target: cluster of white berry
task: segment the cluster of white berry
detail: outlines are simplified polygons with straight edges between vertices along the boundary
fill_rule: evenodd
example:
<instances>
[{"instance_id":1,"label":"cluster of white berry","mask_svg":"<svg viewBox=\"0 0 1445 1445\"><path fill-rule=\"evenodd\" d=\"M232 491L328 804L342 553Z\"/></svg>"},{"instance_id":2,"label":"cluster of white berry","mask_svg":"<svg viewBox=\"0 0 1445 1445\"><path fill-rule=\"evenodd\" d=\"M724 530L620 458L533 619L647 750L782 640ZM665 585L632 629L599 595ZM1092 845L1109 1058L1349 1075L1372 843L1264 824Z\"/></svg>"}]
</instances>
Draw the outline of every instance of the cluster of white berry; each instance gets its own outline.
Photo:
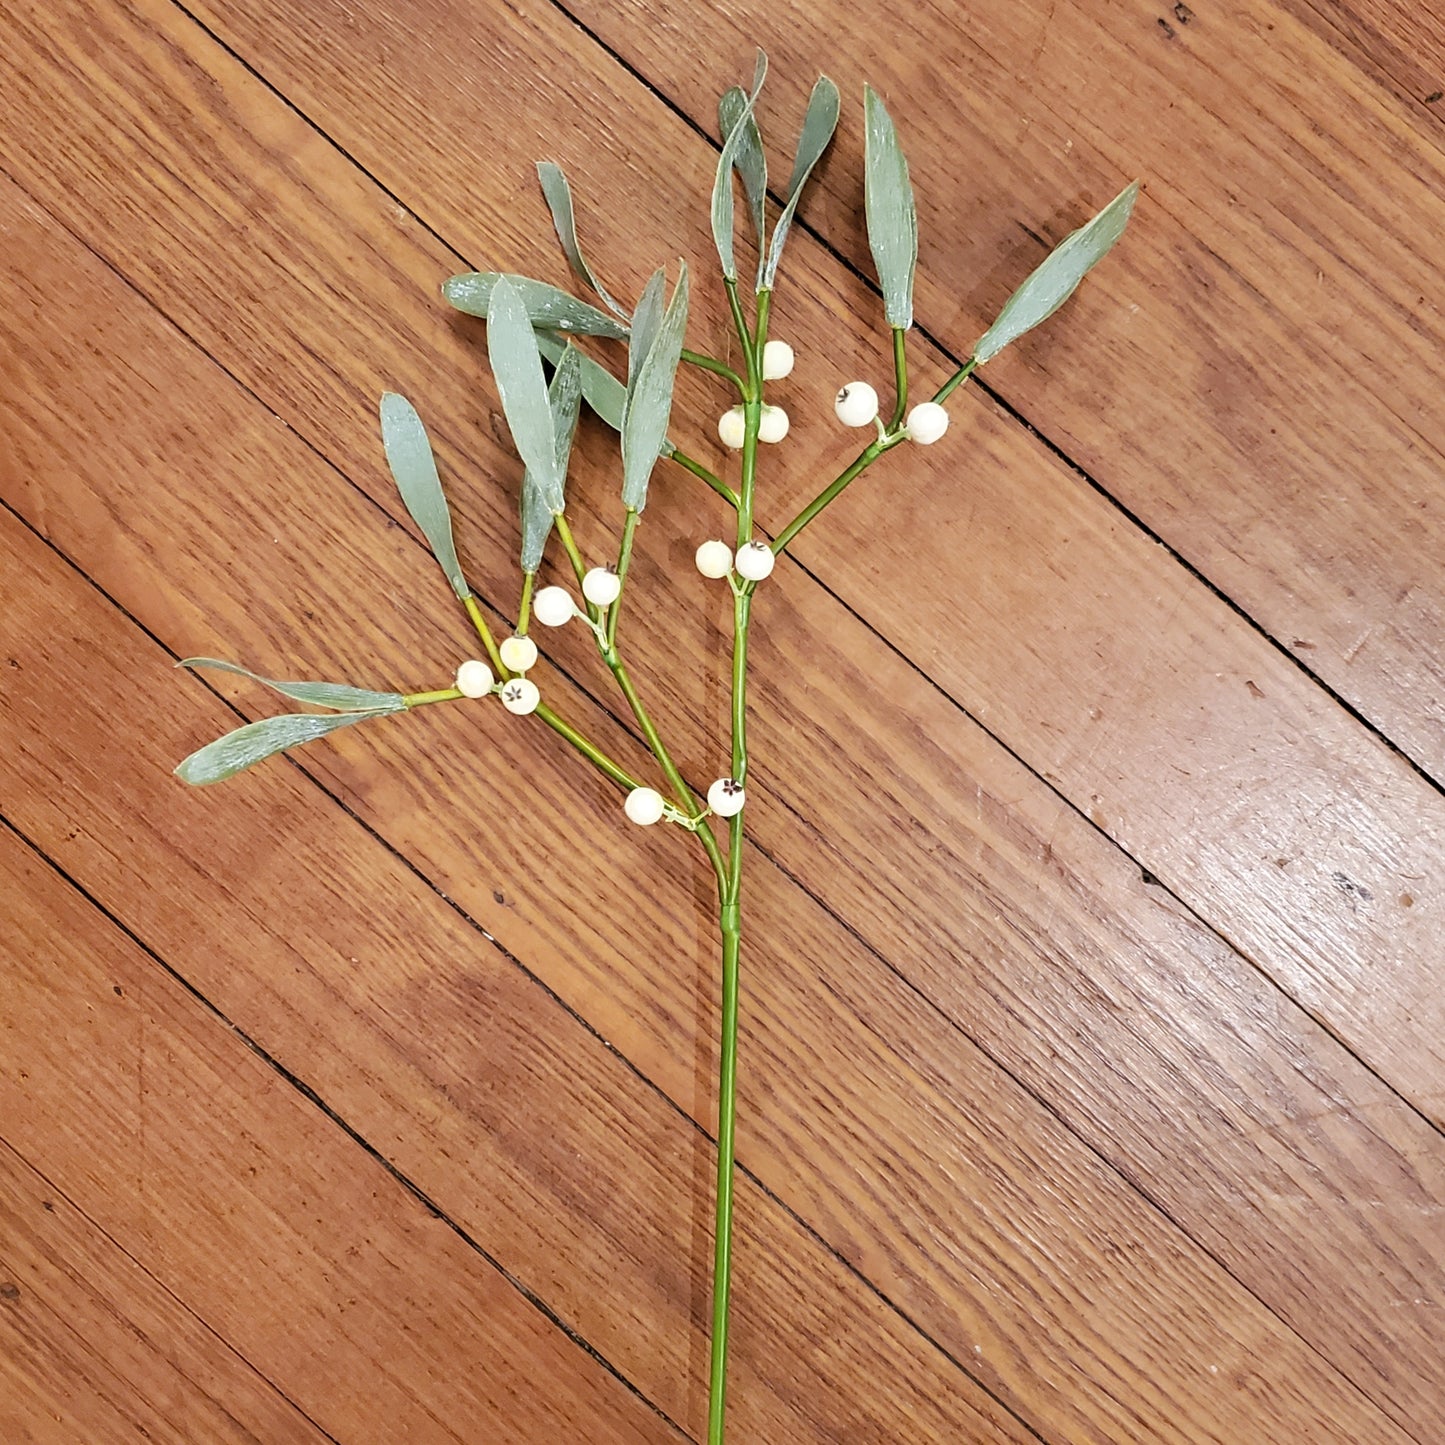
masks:
<instances>
[{"instance_id":1,"label":"cluster of white berry","mask_svg":"<svg viewBox=\"0 0 1445 1445\"><path fill-rule=\"evenodd\" d=\"M644 826L652 825L670 814L676 813L657 790L650 787L642 786L630 790L624 804L624 811L631 822ZM708 790L707 799L710 810L717 816L729 818L740 812L745 802L745 790L742 784L731 778L722 778L715 781Z\"/></svg>"},{"instance_id":2,"label":"cluster of white berry","mask_svg":"<svg viewBox=\"0 0 1445 1445\"><path fill-rule=\"evenodd\" d=\"M874 423L879 416L879 399L876 391L868 382L856 381L842 387L835 398L835 412L841 422L850 427L864 427ZM948 427L948 414L942 405L931 401L918 404L908 412L903 429L909 440L924 445L932 444L942 437Z\"/></svg>"},{"instance_id":3,"label":"cluster of white berry","mask_svg":"<svg viewBox=\"0 0 1445 1445\"><path fill-rule=\"evenodd\" d=\"M708 579L720 579L734 571L745 580L755 582L765 579L774 569L776 558L768 542L754 539L744 544L736 553L723 541L714 539L705 542L696 550L695 561L698 571Z\"/></svg>"}]
</instances>

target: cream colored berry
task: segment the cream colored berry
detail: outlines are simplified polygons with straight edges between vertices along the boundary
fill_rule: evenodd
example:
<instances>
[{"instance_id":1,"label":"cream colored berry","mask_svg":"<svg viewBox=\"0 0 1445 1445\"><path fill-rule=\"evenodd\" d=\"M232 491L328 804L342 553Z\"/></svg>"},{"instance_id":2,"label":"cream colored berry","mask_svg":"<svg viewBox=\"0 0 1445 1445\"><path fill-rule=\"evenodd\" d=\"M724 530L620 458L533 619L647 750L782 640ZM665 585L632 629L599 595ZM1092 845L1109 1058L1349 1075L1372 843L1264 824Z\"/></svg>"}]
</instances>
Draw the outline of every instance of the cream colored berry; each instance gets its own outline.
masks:
<instances>
[{"instance_id":1,"label":"cream colored berry","mask_svg":"<svg viewBox=\"0 0 1445 1445\"><path fill-rule=\"evenodd\" d=\"M632 789L625 799L624 808L626 815L633 823L645 826L654 824L662 818L664 811L664 800L659 792L646 786Z\"/></svg>"},{"instance_id":2,"label":"cream colored berry","mask_svg":"<svg viewBox=\"0 0 1445 1445\"><path fill-rule=\"evenodd\" d=\"M537 621L548 627L560 627L573 619L577 610L571 594L564 587L552 585L541 589L533 598L532 613Z\"/></svg>"},{"instance_id":3,"label":"cream colored berry","mask_svg":"<svg viewBox=\"0 0 1445 1445\"><path fill-rule=\"evenodd\" d=\"M942 405L931 401L919 404L910 410L905 425L905 431L910 439L922 445L929 445L941 438L947 430L949 419L948 414Z\"/></svg>"},{"instance_id":4,"label":"cream colored berry","mask_svg":"<svg viewBox=\"0 0 1445 1445\"><path fill-rule=\"evenodd\" d=\"M780 407L765 405L762 409L759 427L759 440L765 443L772 444L782 441L789 431L789 419L785 410Z\"/></svg>"},{"instance_id":5,"label":"cream colored berry","mask_svg":"<svg viewBox=\"0 0 1445 1445\"><path fill-rule=\"evenodd\" d=\"M879 413L879 400L875 389L865 381L854 381L841 388L835 399L835 411L840 421L851 427L864 427L874 422Z\"/></svg>"},{"instance_id":6,"label":"cream colored berry","mask_svg":"<svg viewBox=\"0 0 1445 1445\"><path fill-rule=\"evenodd\" d=\"M718 424L718 435L723 444L730 449L740 449L744 446L746 425L744 413L742 407L735 407L722 414Z\"/></svg>"},{"instance_id":7,"label":"cream colored berry","mask_svg":"<svg viewBox=\"0 0 1445 1445\"><path fill-rule=\"evenodd\" d=\"M714 782L708 790L707 799L709 806L717 816L729 818L740 812L745 804L745 791L742 784L731 778L721 778Z\"/></svg>"},{"instance_id":8,"label":"cream colored berry","mask_svg":"<svg viewBox=\"0 0 1445 1445\"><path fill-rule=\"evenodd\" d=\"M502 664L509 671L515 673L526 673L537 661L537 647L529 637L513 635L503 640L498 651Z\"/></svg>"},{"instance_id":9,"label":"cream colored berry","mask_svg":"<svg viewBox=\"0 0 1445 1445\"><path fill-rule=\"evenodd\" d=\"M455 686L465 697L476 699L486 696L494 687L494 675L488 664L480 660L470 660L462 663L457 672Z\"/></svg>"},{"instance_id":10,"label":"cream colored berry","mask_svg":"<svg viewBox=\"0 0 1445 1445\"><path fill-rule=\"evenodd\" d=\"M793 348L787 342L779 340L770 340L765 343L762 362L762 373L764 381L779 380L788 376L793 370L795 358Z\"/></svg>"},{"instance_id":11,"label":"cream colored berry","mask_svg":"<svg viewBox=\"0 0 1445 1445\"><path fill-rule=\"evenodd\" d=\"M739 575L750 581L760 581L770 575L774 568L775 556L770 546L764 541L752 540L739 549L734 564Z\"/></svg>"},{"instance_id":12,"label":"cream colored berry","mask_svg":"<svg viewBox=\"0 0 1445 1445\"><path fill-rule=\"evenodd\" d=\"M719 579L727 575L733 565L733 551L724 541L714 539L705 542L698 547L695 556L695 561L698 571L706 578Z\"/></svg>"},{"instance_id":13,"label":"cream colored berry","mask_svg":"<svg viewBox=\"0 0 1445 1445\"><path fill-rule=\"evenodd\" d=\"M535 711L540 702L540 693L536 685L528 679L519 677L510 680L502 686L501 696L503 704L509 712L519 715L527 715Z\"/></svg>"},{"instance_id":14,"label":"cream colored berry","mask_svg":"<svg viewBox=\"0 0 1445 1445\"><path fill-rule=\"evenodd\" d=\"M622 586L621 581L614 569L610 567L595 567L585 574L582 585L584 597L590 602L599 607L610 606L620 595Z\"/></svg>"}]
</instances>

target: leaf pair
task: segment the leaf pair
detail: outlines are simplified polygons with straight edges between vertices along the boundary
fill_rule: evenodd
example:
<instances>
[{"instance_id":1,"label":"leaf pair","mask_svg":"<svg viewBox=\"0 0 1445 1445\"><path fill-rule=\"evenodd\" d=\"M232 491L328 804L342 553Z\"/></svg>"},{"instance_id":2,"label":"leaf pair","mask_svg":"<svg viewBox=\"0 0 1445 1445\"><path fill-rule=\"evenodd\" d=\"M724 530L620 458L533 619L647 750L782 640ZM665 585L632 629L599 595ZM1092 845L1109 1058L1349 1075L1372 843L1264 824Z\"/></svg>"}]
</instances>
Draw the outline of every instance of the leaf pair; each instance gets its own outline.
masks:
<instances>
[{"instance_id":1,"label":"leaf pair","mask_svg":"<svg viewBox=\"0 0 1445 1445\"><path fill-rule=\"evenodd\" d=\"M175 770L176 776L195 787L220 782L282 751L326 735L344 726L405 710L403 695L323 682L290 682L264 678L241 666L216 659L198 657L185 659L178 666L216 669L248 677L296 701L336 709L336 714L285 714L251 723L235 730L189 755Z\"/></svg>"},{"instance_id":2,"label":"leaf pair","mask_svg":"<svg viewBox=\"0 0 1445 1445\"><path fill-rule=\"evenodd\" d=\"M774 285L783 250L805 184L834 135L841 105L836 84L826 76L819 77L810 94L783 209L768 243L766 228L767 173L765 156L754 109L766 72L766 56L760 51L751 95L734 86L719 99L719 123L725 141L714 181L712 205L712 230L726 279L737 280L732 174L734 168L741 178L758 244L759 260L756 290L770 290Z\"/></svg>"}]
</instances>

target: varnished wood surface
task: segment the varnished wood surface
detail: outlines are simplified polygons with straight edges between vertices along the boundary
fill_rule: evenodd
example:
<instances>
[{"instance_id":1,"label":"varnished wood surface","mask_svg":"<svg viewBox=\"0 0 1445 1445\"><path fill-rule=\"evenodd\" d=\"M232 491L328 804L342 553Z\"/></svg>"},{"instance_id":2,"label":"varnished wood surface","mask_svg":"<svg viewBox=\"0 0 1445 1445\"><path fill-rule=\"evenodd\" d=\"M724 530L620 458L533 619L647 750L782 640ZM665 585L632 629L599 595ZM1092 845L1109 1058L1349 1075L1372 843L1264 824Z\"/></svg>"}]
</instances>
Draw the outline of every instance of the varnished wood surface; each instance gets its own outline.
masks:
<instances>
[{"instance_id":1,"label":"varnished wood surface","mask_svg":"<svg viewBox=\"0 0 1445 1445\"><path fill-rule=\"evenodd\" d=\"M1428 1442L1445 1435L1445 1232L1439 648L1438 135L1422 79L1443 46L1435 21L1384 6L984 7L964 17L861 9L869 54L820 9L480 6L55 1L7 9L0 63L3 674L0 683L4 970L0 977L0 1422L7 1440L667 1440L697 1437L703 1414L715 969L704 872L677 840L622 828L613 796L533 727L447 708L363 728L203 795L168 777L179 755L269 703L249 687L176 675L176 656L219 652L271 671L409 688L441 685L468 645L389 485L374 436L374 395L394 386L421 406L452 483L463 555L489 607L512 607L515 478L476 326L445 311L436 284L466 263L565 278L530 166L550 154L573 176L593 261L625 292L679 250L707 276L712 97L768 45L778 170L816 67L842 81L850 109L790 253L775 324L801 358L780 392L794 431L768 458L762 515L776 525L848 456L827 402L840 379L885 376L861 238L856 88L878 82L908 142L924 232L917 373L940 378L1049 237L1139 173L1147 189L1129 237L1073 304L958 400L947 441L855 489L807 535L758 600L734 1435L740 1441ZM720 771L724 611L688 559L722 518L710 493L662 472L642 532L625 645L691 778ZM560 638L541 686L637 770L648 766L579 637ZM606 436L584 431L577 530L603 556L616 518ZM720 296L698 285L694 336L726 346ZM683 390L706 456L718 392L691 378Z\"/></svg>"}]
</instances>

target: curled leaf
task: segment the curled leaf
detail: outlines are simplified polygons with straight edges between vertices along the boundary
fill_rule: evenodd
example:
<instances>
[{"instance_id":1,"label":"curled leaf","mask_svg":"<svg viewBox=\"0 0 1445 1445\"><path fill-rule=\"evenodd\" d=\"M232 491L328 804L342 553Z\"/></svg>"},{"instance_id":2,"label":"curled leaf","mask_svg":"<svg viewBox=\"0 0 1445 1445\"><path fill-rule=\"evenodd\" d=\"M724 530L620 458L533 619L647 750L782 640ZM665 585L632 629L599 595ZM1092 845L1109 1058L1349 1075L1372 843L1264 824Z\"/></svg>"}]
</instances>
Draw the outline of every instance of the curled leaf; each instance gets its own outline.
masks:
<instances>
[{"instance_id":1,"label":"curled leaf","mask_svg":"<svg viewBox=\"0 0 1445 1445\"><path fill-rule=\"evenodd\" d=\"M1141 185L1136 180L1083 226L1068 235L1029 276L1004 305L997 318L972 349L972 358L980 366L1021 335L1044 321L1067 300L1091 268L1108 252L1125 230Z\"/></svg>"},{"instance_id":2,"label":"curled leaf","mask_svg":"<svg viewBox=\"0 0 1445 1445\"><path fill-rule=\"evenodd\" d=\"M261 720L241 727L191 754L174 771L183 781L196 787L223 781L277 753L324 736L338 729L371 718L387 715L399 709L389 708L384 710L350 712L339 714L286 714Z\"/></svg>"},{"instance_id":3,"label":"curled leaf","mask_svg":"<svg viewBox=\"0 0 1445 1445\"><path fill-rule=\"evenodd\" d=\"M610 295L591 270L580 248L570 186L562 169L553 162L544 161L537 164L538 175L560 243L575 275L604 302L625 324L628 320L627 313Z\"/></svg>"},{"instance_id":4,"label":"curled leaf","mask_svg":"<svg viewBox=\"0 0 1445 1445\"><path fill-rule=\"evenodd\" d=\"M747 95L741 87L733 86L719 98L719 123L724 143L740 121L745 127L732 163L742 180L760 255L763 249L766 233L765 210L767 186L767 170L760 132L755 116L750 109Z\"/></svg>"},{"instance_id":5,"label":"curled leaf","mask_svg":"<svg viewBox=\"0 0 1445 1445\"><path fill-rule=\"evenodd\" d=\"M887 322L895 329L908 329L913 324L913 289L918 247L915 204L907 166L892 119L872 87L865 87L865 208L868 237L883 296Z\"/></svg>"},{"instance_id":6,"label":"curled leaf","mask_svg":"<svg viewBox=\"0 0 1445 1445\"><path fill-rule=\"evenodd\" d=\"M628 392L621 435L623 470L623 504L628 510L640 513L645 507L649 480L658 457L664 448L674 389L675 377L681 354L686 327L689 295L688 271L684 262L671 300L653 341Z\"/></svg>"},{"instance_id":7,"label":"curled leaf","mask_svg":"<svg viewBox=\"0 0 1445 1445\"><path fill-rule=\"evenodd\" d=\"M839 118L840 98L836 83L822 75L813 87L801 131L786 204L775 226L765 263L759 271L758 290L772 289L788 233L805 185L813 169L832 139Z\"/></svg>"},{"instance_id":8,"label":"curled leaf","mask_svg":"<svg viewBox=\"0 0 1445 1445\"><path fill-rule=\"evenodd\" d=\"M507 422L526 470L531 473L547 508L554 514L564 509L564 476L557 459L556 431L538 344L522 298L505 277L491 291L487 333L488 352Z\"/></svg>"},{"instance_id":9,"label":"curled leaf","mask_svg":"<svg viewBox=\"0 0 1445 1445\"><path fill-rule=\"evenodd\" d=\"M192 657L181 660L176 666L198 669L202 668L222 671L246 677L296 701L341 712L374 711L394 711L404 706L403 695L357 688L348 685L313 681L285 681L266 678L240 665L222 660L203 657Z\"/></svg>"},{"instance_id":10,"label":"curled leaf","mask_svg":"<svg viewBox=\"0 0 1445 1445\"><path fill-rule=\"evenodd\" d=\"M444 298L457 309L471 315L488 319L494 290L499 281L505 279L520 297L528 317L535 327L578 334L590 334L617 339L626 338L627 328L616 319L556 287L530 278L491 272L471 272L451 277L442 287Z\"/></svg>"},{"instance_id":11,"label":"curled leaf","mask_svg":"<svg viewBox=\"0 0 1445 1445\"><path fill-rule=\"evenodd\" d=\"M461 570L454 543L450 511L443 492L429 440L419 415L405 398L395 393L383 393L380 404L381 431L387 462L407 510L422 531L458 598L467 599L471 594Z\"/></svg>"},{"instance_id":12,"label":"curled leaf","mask_svg":"<svg viewBox=\"0 0 1445 1445\"><path fill-rule=\"evenodd\" d=\"M729 132L721 153L715 177L711 205L711 225L724 276L729 282L737 279L735 256L733 170L735 159L745 144L750 119L766 75L767 63L765 54L760 50L755 71L754 87Z\"/></svg>"}]
</instances>

